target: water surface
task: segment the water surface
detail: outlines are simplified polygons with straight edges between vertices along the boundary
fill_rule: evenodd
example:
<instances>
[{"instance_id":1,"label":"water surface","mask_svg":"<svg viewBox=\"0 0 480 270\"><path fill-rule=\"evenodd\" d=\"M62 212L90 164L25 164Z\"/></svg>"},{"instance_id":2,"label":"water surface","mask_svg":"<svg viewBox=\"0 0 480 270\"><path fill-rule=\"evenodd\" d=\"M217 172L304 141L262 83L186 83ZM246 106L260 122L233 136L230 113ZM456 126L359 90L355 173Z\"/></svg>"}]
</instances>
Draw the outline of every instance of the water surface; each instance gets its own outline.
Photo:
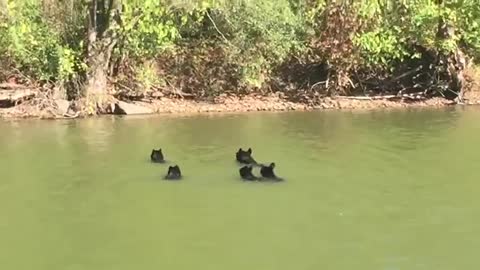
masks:
<instances>
[{"instance_id":1,"label":"water surface","mask_svg":"<svg viewBox=\"0 0 480 270\"><path fill-rule=\"evenodd\" d=\"M1 269L40 270L207 269L211 270L260 269L336 269L355 270L480 269L480 263L476 258L480 245L480 184L479 157L480 109L449 108L444 110L421 110L358 112L306 112L181 116L118 117L65 121L8 121L0 122L0 261ZM241 182L234 156L238 147L252 147L255 159L262 162L277 162L276 173L288 181L274 184ZM149 152L161 146L170 164L179 164L185 177L179 182L162 181L169 165L150 164Z\"/></svg>"}]
</instances>

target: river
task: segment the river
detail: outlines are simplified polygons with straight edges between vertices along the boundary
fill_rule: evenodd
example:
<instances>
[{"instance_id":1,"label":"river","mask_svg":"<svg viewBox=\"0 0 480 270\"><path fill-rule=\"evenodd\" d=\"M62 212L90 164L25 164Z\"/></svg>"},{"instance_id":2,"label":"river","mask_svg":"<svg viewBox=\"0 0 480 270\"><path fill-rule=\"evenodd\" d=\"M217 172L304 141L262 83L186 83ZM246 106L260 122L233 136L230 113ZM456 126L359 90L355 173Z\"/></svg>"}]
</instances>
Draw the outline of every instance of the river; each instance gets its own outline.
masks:
<instances>
[{"instance_id":1,"label":"river","mask_svg":"<svg viewBox=\"0 0 480 270\"><path fill-rule=\"evenodd\" d=\"M480 263L476 258L480 245L480 181L479 160L480 108L451 107L446 109L423 109L352 112L347 111L227 114L187 116L105 117L80 120L52 121L28 120L0 122L0 263L2 269L29 270L127 270L189 269L229 270L330 269L361 270L480 269ZM240 180L234 154L240 147L253 149L253 157L261 162L276 162L276 174L287 180L279 183L244 182ZM178 163L184 176L182 181L162 181L169 165ZM151 149L161 147L169 164L152 164L149 160Z\"/></svg>"}]
</instances>

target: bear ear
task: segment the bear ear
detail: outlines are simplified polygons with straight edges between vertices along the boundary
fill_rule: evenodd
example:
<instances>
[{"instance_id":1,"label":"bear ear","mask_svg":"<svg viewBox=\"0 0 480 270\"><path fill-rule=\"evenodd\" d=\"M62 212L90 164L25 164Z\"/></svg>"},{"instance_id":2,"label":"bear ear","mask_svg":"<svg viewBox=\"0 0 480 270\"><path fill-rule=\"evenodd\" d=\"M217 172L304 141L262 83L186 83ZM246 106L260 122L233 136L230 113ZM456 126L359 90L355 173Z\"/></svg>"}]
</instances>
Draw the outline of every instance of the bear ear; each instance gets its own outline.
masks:
<instances>
[{"instance_id":1,"label":"bear ear","mask_svg":"<svg viewBox=\"0 0 480 270\"><path fill-rule=\"evenodd\" d=\"M275 168L275 166L276 166L274 162L273 161L270 165L271 168Z\"/></svg>"},{"instance_id":2,"label":"bear ear","mask_svg":"<svg viewBox=\"0 0 480 270\"><path fill-rule=\"evenodd\" d=\"M250 148L246 151L251 154L252 153L252 149Z\"/></svg>"},{"instance_id":3,"label":"bear ear","mask_svg":"<svg viewBox=\"0 0 480 270\"><path fill-rule=\"evenodd\" d=\"M162 152L162 149L160 148L159 147L158 152Z\"/></svg>"},{"instance_id":4,"label":"bear ear","mask_svg":"<svg viewBox=\"0 0 480 270\"><path fill-rule=\"evenodd\" d=\"M242 148L239 148L238 152L243 152Z\"/></svg>"}]
</instances>

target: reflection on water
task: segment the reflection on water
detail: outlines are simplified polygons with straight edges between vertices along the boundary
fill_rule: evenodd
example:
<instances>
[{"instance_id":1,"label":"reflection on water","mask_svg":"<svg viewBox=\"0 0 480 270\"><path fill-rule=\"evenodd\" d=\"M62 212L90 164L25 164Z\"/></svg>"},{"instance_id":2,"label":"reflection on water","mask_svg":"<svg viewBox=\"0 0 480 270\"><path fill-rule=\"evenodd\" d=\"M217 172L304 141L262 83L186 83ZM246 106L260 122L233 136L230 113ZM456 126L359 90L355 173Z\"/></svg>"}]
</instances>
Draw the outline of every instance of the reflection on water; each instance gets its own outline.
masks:
<instances>
[{"instance_id":1,"label":"reflection on water","mask_svg":"<svg viewBox=\"0 0 480 270\"><path fill-rule=\"evenodd\" d=\"M477 140L480 129L479 110L452 107L444 110L428 110L360 112L301 112L182 116L118 117L61 121L18 121L0 122L0 169L2 176L0 183L0 262L4 269L194 269L476 269L480 266L474 255L480 246L479 230L480 208L477 159L479 150ZM281 184L247 183L240 181L234 154L239 147L252 147L257 161L277 163L276 173L288 181ZM179 164L186 180L173 183L161 180L170 164ZM169 165L150 164L149 159L151 148L163 147Z\"/></svg>"}]
</instances>

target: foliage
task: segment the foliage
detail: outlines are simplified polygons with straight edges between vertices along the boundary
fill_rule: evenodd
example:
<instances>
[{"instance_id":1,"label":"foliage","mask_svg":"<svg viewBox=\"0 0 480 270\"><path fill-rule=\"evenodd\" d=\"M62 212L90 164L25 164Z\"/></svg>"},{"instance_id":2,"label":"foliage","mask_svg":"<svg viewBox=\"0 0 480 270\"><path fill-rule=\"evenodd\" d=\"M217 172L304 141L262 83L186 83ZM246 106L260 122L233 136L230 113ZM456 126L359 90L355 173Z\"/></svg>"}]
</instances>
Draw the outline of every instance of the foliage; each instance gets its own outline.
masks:
<instances>
[{"instance_id":1,"label":"foliage","mask_svg":"<svg viewBox=\"0 0 480 270\"><path fill-rule=\"evenodd\" d=\"M16 67L23 70L32 76L42 80L48 80L56 75L58 68L58 61L59 57L57 49L59 45L58 40L58 36L49 29L42 20L41 14L38 12L39 6L33 1L27 1L23 2L9 2L9 16L7 21L1 25L0 32L2 46L0 49L5 57L9 58L17 64Z\"/></svg>"},{"instance_id":2,"label":"foliage","mask_svg":"<svg viewBox=\"0 0 480 270\"><path fill-rule=\"evenodd\" d=\"M420 58L425 50L446 54L461 49L471 57L480 58L480 6L476 0L361 0L330 1L322 0L268 0L264 1L244 0L204 0L196 1L174 0L124 0L119 14L110 14L110 20L119 19L112 30L117 41L112 57L112 65L109 76L140 82L138 88L164 89L167 79L173 87L202 96L215 95L229 90L268 88L279 67L289 66L293 70L292 59L301 64L328 63L332 70L330 81L332 86L342 90L353 86L352 79L358 72L367 70L376 74L391 73L404 63ZM89 67L85 64L87 56L85 43L88 38L88 32L85 25L88 1L67 0L63 1L41 0L9 0L7 13L0 20L0 74L11 74L20 73L39 81L52 81L59 84L67 84L73 80L79 80ZM438 37L442 24L455 31L443 38Z\"/></svg>"},{"instance_id":3,"label":"foliage","mask_svg":"<svg viewBox=\"0 0 480 270\"><path fill-rule=\"evenodd\" d=\"M391 62L397 60L403 60L407 57L419 57L410 45L414 44L426 48L446 52L451 52L455 50L463 43L469 50L472 56L478 56L480 41L480 7L477 1L472 0L456 1L444 1L443 5L439 5L437 1L427 0L383 1L367 1L360 12L365 20L371 22L367 30L356 34L355 43L361 51L363 59L370 65L381 65L386 67L391 66ZM455 34L446 39L439 39L437 35L440 20L455 28Z\"/></svg>"},{"instance_id":4,"label":"foliage","mask_svg":"<svg viewBox=\"0 0 480 270\"><path fill-rule=\"evenodd\" d=\"M248 65L242 65L240 75L245 83L255 86L260 87L264 81L263 77L269 76L269 72L272 68L281 63L291 55L302 51L304 48L303 38L305 29L304 20L301 7L295 5L296 9L292 9L291 1L286 0L270 1L250 1L246 0L234 2L237 4L228 3L218 8L213 19L222 23L218 30L224 34L230 45L229 60L238 63L248 63Z\"/></svg>"},{"instance_id":5,"label":"foliage","mask_svg":"<svg viewBox=\"0 0 480 270\"><path fill-rule=\"evenodd\" d=\"M156 56L169 46L171 46L173 41L178 37L178 30L174 21L175 17L171 9L161 3L160 1L147 0L145 1L128 1L124 4L123 11L121 18L122 23L118 30L120 36L122 41L120 45L121 52L125 53L133 57L140 58L147 57L151 58Z\"/></svg>"},{"instance_id":6,"label":"foliage","mask_svg":"<svg viewBox=\"0 0 480 270\"><path fill-rule=\"evenodd\" d=\"M39 80L44 80L63 81L67 80L78 71L75 67L79 62L80 56L62 42L62 36L53 27L49 26L41 10L41 6L38 1L32 0L24 1L8 1L8 8L9 15L0 26L0 52L4 58L14 63L12 68L23 73L27 76Z\"/></svg>"},{"instance_id":7,"label":"foliage","mask_svg":"<svg viewBox=\"0 0 480 270\"><path fill-rule=\"evenodd\" d=\"M453 4L449 4L449 8L454 11L454 16L459 33L461 42L464 43L464 47L468 50L470 54L478 59L480 56L480 6L478 1L470 0L466 0L462 1L451 1Z\"/></svg>"}]
</instances>

